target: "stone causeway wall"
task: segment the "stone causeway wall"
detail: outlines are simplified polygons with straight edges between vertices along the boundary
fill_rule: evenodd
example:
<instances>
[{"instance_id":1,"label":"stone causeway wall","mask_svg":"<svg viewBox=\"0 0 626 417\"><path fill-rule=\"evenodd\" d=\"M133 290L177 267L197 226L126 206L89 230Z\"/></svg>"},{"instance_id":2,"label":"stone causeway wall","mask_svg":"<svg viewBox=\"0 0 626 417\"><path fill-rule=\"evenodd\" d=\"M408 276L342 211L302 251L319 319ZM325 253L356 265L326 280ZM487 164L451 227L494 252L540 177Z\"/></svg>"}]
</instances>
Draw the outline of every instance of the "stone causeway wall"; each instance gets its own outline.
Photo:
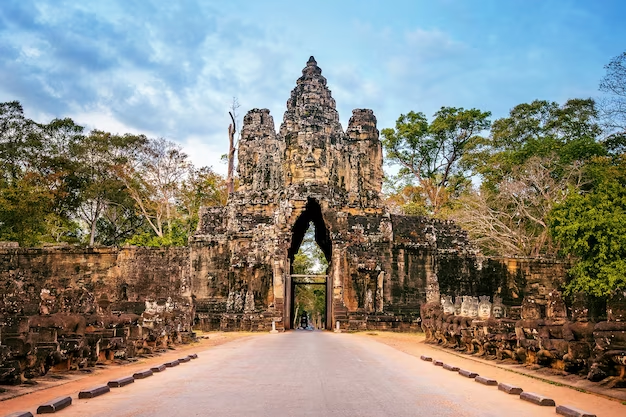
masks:
<instances>
[{"instance_id":1,"label":"stone causeway wall","mask_svg":"<svg viewBox=\"0 0 626 417\"><path fill-rule=\"evenodd\" d=\"M165 348L169 345L191 340L194 336L191 330L194 313L189 282L189 248L148 249L144 248L109 248L87 249L68 247L35 249L3 246L0 250L0 383L20 383L25 379L44 374L51 369L59 370L83 368L100 362L127 358Z\"/></svg>"},{"instance_id":2,"label":"stone causeway wall","mask_svg":"<svg viewBox=\"0 0 626 417\"><path fill-rule=\"evenodd\" d=\"M556 285L545 287L538 285L539 292L529 292L523 297L521 306L504 303L500 295L489 296L483 295L443 296L440 301L424 304L421 309L422 326L427 342L483 358L502 360L534 367L547 367L564 374L577 374L593 381L600 382L607 387L626 388L626 292L617 294L607 302L606 310L581 296L573 297L566 302ZM531 289L536 284L527 284L527 289Z\"/></svg>"}]
</instances>

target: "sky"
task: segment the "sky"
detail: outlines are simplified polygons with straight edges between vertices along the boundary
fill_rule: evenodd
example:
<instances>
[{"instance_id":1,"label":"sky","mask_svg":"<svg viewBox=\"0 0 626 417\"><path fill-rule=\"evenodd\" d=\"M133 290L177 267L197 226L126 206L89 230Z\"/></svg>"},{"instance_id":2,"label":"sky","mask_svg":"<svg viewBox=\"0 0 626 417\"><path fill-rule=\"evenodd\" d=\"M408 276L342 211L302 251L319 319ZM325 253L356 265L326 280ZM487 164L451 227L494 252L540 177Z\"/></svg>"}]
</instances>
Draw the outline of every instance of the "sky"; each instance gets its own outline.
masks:
<instances>
[{"instance_id":1,"label":"sky","mask_svg":"<svg viewBox=\"0 0 626 417\"><path fill-rule=\"evenodd\" d=\"M598 84L610 59L626 51L626 2L619 0L385 0L250 1L236 0L0 0L0 102L20 100L28 117L40 122L69 117L82 126L118 133L143 133L150 137L163 137L179 143L197 166L210 166L224 174L227 166L219 159L228 149L229 109L234 97L238 98L240 120L252 108L269 108L278 131L291 90L310 56L314 55L334 96L344 130L354 108L373 108L379 128L392 127L400 114L418 110L430 117L443 105L492 111L492 120L506 116L513 106L540 98L561 103L570 98L599 97Z\"/></svg>"}]
</instances>

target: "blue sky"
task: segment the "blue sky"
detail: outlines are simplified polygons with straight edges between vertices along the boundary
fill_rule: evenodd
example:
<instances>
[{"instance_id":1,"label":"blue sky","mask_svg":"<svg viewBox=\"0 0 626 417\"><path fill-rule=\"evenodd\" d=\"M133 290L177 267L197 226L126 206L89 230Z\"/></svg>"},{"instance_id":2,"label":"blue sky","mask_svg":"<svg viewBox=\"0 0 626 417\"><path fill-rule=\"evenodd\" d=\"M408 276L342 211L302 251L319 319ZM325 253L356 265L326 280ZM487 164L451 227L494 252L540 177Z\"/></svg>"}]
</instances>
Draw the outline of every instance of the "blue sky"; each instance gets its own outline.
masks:
<instances>
[{"instance_id":1,"label":"blue sky","mask_svg":"<svg viewBox=\"0 0 626 417\"><path fill-rule=\"evenodd\" d=\"M0 102L20 100L28 117L44 122L56 117L71 117L79 124L116 133L134 132L179 141L197 166L210 165L220 172L226 171L219 159L227 150L228 109L233 97L239 98L241 119L250 108L269 108L278 130L289 94L310 55L315 55L336 101L344 129L353 108L372 108L377 116L379 129L393 126L398 115L413 110L432 115L441 105L489 110L495 118L504 117L513 106L539 98L561 102L571 97L598 97L598 84L610 59L626 50L626 1L519 0L361 1L344 0L305 2L298 1L106 0L0 0Z\"/></svg>"}]
</instances>

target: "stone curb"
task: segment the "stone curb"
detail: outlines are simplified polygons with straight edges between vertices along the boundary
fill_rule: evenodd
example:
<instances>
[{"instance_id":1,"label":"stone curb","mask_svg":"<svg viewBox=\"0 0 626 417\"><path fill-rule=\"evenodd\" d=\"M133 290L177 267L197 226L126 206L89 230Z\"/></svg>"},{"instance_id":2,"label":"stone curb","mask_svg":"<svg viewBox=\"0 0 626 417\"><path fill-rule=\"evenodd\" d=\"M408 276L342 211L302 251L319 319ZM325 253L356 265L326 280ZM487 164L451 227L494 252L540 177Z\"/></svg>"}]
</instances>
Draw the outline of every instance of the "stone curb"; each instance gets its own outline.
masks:
<instances>
[{"instance_id":1,"label":"stone curb","mask_svg":"<svg viewBox=\"0 0 626 417\"><path fill-rule=\"evenodd\" d=\"M596 415L576 408L569 406L558 405L556 409L556 413L562 415L569 417L596 417Z\"/></svg>"},{"instance_id":2,"label":"stone curb","mask_svg":"<svg viewBox=\"0 0 626 417\"><path fill-rule=\"evenodd\" d=\"M457 372L459 371L459 367L457 366L447 364L443 364L443 369L445 369L451 371Z\"/></svg>"},{"instance_id":3,"label":"stone curb","mask_svg":"<svg viewBox=\"0 0 626 417\"><path fill-rule=\"evenodd\" d=\"M460 369L459 368L458 372L460 375L468 378L475 378L479 376L477 373L468 370Z\"/></svg>"},{"instance_id":4,"label":"stone curb","mask_svg":"<svg viewBox=\"0 0 626 417\"><path fill-rule=\"evenodd\" d=\"M149 370L140 371L133 374L133 378L138 379L143 379L149 377L153 375L153 371L151 369L147 369Z\"/></svg>"},{"instance_id":5,"label":"stone curb","mask_svg":"<svg viewBox=\"0 0 626 417\"><path fill-rule=\"evenodd\" d=\"M166 370L166 365L162 364L160 365L151 367L150 370L154 372L162 372Z\"/></svg>"},{"instance_id":6,"label":"stone curb","mask_svg":"<svg viewBox=\"0 0 626 417\"><path fill-rule=\"evenodd\" d=\"M4 417L34 417L32 413L27 411L17 411L19 412L15 412Z\"/></svg>"},{"instance_id":7,"label":"stone curb","mask_svg":"<svg viewBox=\"0 0 626 417\"><path fill-rule=\"evenodd\" d=\"M535 379L551 384L556 383L573 390L580 391L582 388L585 392L594 394L612 400L617 400L621 402L626 400L626 396L621 393L617 393L605 388L600 387L596 385L589 385L581 386L572 383L563 378L555 377L535 372L529 372L519 367L513 367L490 360L484 359L470 355L463 354L448 348L445 348L438 345L424 344L433 350L446 353L466 360L475 362L498 369L503 370ZM423 341L418 343L424 343Z\"/></svg>"},{"instance_id":8,"label":"stone curb","mask_svg":"<svg viewBox=\"0 0 626 417\"><path fill-rule=\"evenodd\" d=\"M494 386L498 384L496 380L486 377L478 376L473 380L476 382L483 384L483 385Z\"/></svg>"},{"instance_id":9,"label":"stone curb","mask_svg":"<svg viewBox=\"0 0 626 417\"><path fill-rule=\"evenodd\" d=\"M424 361L431 362L433 361L432 357L427 356L423 355L419 358Z\"/></svg>"},{"instance_id":10,"label":"stone curb","mask_svg":"<svg viewBox=\"0 0 626 417\"><path fill-rule=\"evenodd\" d=\"M107 385L111 388L117 388L125 386L135 382L133 376L126 376L128 377L124 377L109 381Z\"/></svg>"},{"instance_id":11,"label":"stone curb","mask_svg":"<svg viewBox=\"0 0 626 417\"><path fill-rule=\"evenodd\" d=\"M555 406L555 401L552 399L535 393L527 392L522 392L520 395L520 399L530 402L537 405L544 406Z\"/></svg>"},{"instance_id":12,"label":"stone curb","mask_svg":"<svg viewBox=\"0 0 626 417\"><path fill-rule=\"evenodd\" d=\"M187 356L191 359L197 359L198 357L197 353L194 353Z\"/></svg>"},{"instance_id":13,"label":"stone curb","mask_svg":"<svg viewBox=\"0 0 626 417\"><path fill-rule=\"evenodd\" d=\"M440 360L435 360L431 363L433 363L433 365L438 366L443 366L443 362Z\"/></svg>"},{"instance_id":14,"label":"stone curb","mask_svg":"<svg viewBox=\"0 0 626 417\"><path fill-rule=\"evenodd\" d=\"M512 394L517 395L521 394L523 392L523 388L504 383L500 383L499 385L498 383L498 389L508 394Z\"/></svg>"},{"instance_id":15,"label":"stone curb","mask_svg":"<svg viewBox=\"0 0 626 417\"><path fill-rule=\"evenodd\" d=\"M166 362L164 365L167 367L171 367L178 366L180 364L179 360L173 360L175 361Z\"/></svg>"},{"instance_id":16,"label":"stone curb","mask_svg":"<svg viewBox=\"0 0 626 417\"><path fill-rule=\"evenodd\" d=\"M188 357L182 357L184 358L180 358L177 360L181 363L185 363L190 361L192 359Z\"/></svg>"},{"instance_id":17,"label":"stone curb","mask_svg":"<svg viewBox=\"0 0 626 417\"><path fill-rule=\"evenodd\" d=\"M59 397L41 405L37 409L37 414L51 413L55 413L60 410L65 408L72 404L72 398L68 396L66 397Z\"/></svg>"},{"instance_id":18,"label":"stone curb","mask_svg":"<svg viewBox=\"0 0 626 417\"><path fill-rule=\"evenodd\" d=\"M98 386L85 390L79 392L78 398L80 399L84 399L93 398L104 394L110 392L110 387L107 385L101 385L103 386Z\"/></svg>"}]
</instances>

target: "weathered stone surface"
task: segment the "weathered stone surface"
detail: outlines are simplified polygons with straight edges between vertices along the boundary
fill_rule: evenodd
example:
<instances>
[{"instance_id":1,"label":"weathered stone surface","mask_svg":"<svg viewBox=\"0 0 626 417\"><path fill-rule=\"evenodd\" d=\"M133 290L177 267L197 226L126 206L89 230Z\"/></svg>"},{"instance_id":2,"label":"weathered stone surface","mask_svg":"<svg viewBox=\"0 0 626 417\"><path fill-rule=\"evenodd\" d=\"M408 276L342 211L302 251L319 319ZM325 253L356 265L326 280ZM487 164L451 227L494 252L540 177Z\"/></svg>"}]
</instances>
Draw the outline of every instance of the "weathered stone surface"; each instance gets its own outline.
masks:
<instances>
[{"instance_id":1,"label":"weathered stone surface","mask_svg":"<svg viewBox=\"0 0 626 417\"><path fill-rule=\"evenodd\" d=\"M134 373L133 376L134 379L144 379L153 375L153 371L150 369L146 370L145 370Z\"/></svg>"},{"instance_id":2,"label":"weathered stone surface","mask_svg":"<svg viewBox=\"0 0 626 417\"><path fill-rule=\"evenodd\" d=\"M459 367L457 366L452 365L448 364L443 364L443 369L456 372L459 371Z\"/></svg>"},{"instance_id":3,"label":"weathered stone surface","mask_svg":"<svg viewBox=\"0 0 626 417\"><path fill-rule=\"evenodd\" d=\"M440 360L435 360L431 363L433 363L433 365L438 366L442 366L445 364Z\"/></svg>"},{"instance_id":4,"label":"weathered stone surface","mask_svg":"<svg viewBox=\"0 0 626 417\"><path fill-rule=\"evenodd\" d=\"M163 365L154 366L150 368L151 371L156 372L162 372L166 370L167 369L166 365L162 364Z\"/></svg>"},{"instance_id":5,"label":"weathered stone surface","mask_svg":"<svg viewBox=\"0 0 626 417\"><path fill-rule=\"evenodd\" d=\"M187 356L191 359L197 359L198 357L199 356L195 353L194 353Z\"/></svg>"},{"instance_id":6,"label":"weathered stone surface","mask_svg":"<svg viewBox=\"0 0 626 417\"><path fill-rule=\"evenodd\" d=\"M180 364L179 360L173 360L175 361L170 361L165 363L164 365L167 367L174 367L179 365Z\"/></svg>"},{"instance_id":7,"label":"weathered stone surface","mask_svg":"<svg viewBox=\"0 0 626 417\"><path fill-rule=\"evenodd\" d=\"M432 357L423 355L421 355L420 359L424 361L431 362L433 361Z\"/></svg>"},{"instance_id":8,"label":"weathered stone surface","mask_svg":"<svg viewBox=\"0 0 626 417\"><path fill-rule=\"evenodd\" d=\"M418 330L420 325L419 307L429 299L438 299L437 276L437 258L444 256L473 256L474 252L464 233L452 223L418 217L399 216L388 213L382 204L380 194L382 183L382 150L374 113L368 109L355 109L345 131L340 124L335 102L320 69L312 56L291 93L279 132L275 131L274 120L267 109L253 109L245 116L239 150L239 187L230 197L226 207L201 209L198 228L191 241L192 285L195 298L198 326L205 330L269 330L275 321L278 331L293 326L293 293L290 265L310 222L316 226L315 236L330 265L327 274L327 312L324 326L330 330L337 321L343 329Z\"/></svg>"},{"instance_id":9,"label":"weathered stone surface","mask_svg":"<svg viewBox=\"0 0 626 417\"><path fill-rule=\"evenodd\" d=\"M480 383L484 385L493 386L498 385L498 382L494 379L493 379L486 377L480 376L478 376L474 378L474 381Z\"/></svg>"},{"instance_id":10,"label":"weathered stone surface","mask_svg":"<svg viewBox=\"0 0 626 417\"><path fill-rule=\"evenodd\" d=\"M27 411L19 411L10 414L4 417L33 417L33 415L31 412Z\"/></svg>"},{"instance_id":11,"label":"weathered stone surface","mask_svg":"<svg viewBox=\"0 0 626 417\"><path fill-rule=\"evenodd\" d=\"M508 384L503 383L499 383L498 385L498 389L508 394L512 394L517 395L521 394L523 391L523 389L519 387Z\"/></svg>"},{"instance_id":12,"label":"weathered stone surface","mask_svg":"<svg viewBox=\"0 0 626 417\"><path fill-rule=\"evenodd\" d=\"M72 398L68 396L64 397L59 397L45 403L41 405L37 408L37 414L51 413L55 413L60 410L64 409L72 404Z\"/></svg>"},{"instance_id":13,"label":"weathered stone surface","mask_svg":"<svg viewBox=\"0 0 626 417\"><path fill-rule=\"evenodd\" d=\"M468 378L475 378L478 376L479 376L476 372L468 371L470 370L459 369L458 372L461 375Z\"/></svg>"},{"instance_id":14,"label":"weathered stone surface","mask_svg":"<svg viewBox=\"0 0 626 417\"><path fill-rule=\"evenodd\" d=\"M0 316L4 323L2 331L2 345L7 346L0 351L0 366L3 370L0 383L21 383L24 378L33 378L52 369L57 371L81 368L116 359L124 359L171 345L192 340L193 304L190 292L189 248L150 249L142 248L75 248L71 247L30 249L18 248L0 248Z\"/></svg>"},{"instance_id":15,"label":"weathered stone surface","mask_svg":"<svg viewBox=\"0 0 626 417\"><path fill-rule=\"evenodd\" d=\"M539 394L528 392L522 392L520 395L520 399L530 402L537 405L544 406L555 406L555 403L553 399L543 396Z\"/></svg>"},{"instance_id":16,"label":"weathered stone surface","mask_svg":"<svg viewBox=\"0 0 626 417\"><path fill-rule=\"evenodd\" d=\"M578 409L574 407L568 406L560 405L556 407L556 414L563 415L567 417L596 417L596 414L595 414Z\"/></svg>"},{"instance_id":17,"label":"weathered stone surface","mask_svg":"<svg viewBox=\"0 0 626 417\"><path fill-rule=\"evenodd\" d=\"M132 376L128 376L124 377L109 381L107 385L111 388L117 388L125 386L135 382L135 378Z\"/></svg>"},{"instance_id":18,"label":"weathered stone surface","mask_svg":"<svg viewBox=\"0 0 626 417\"><path fill-rule=\"evenodd\" d=\"M107 393L110 392L110 387L107 385L101 385L84 390L80 391L79 394L78 398L81 399L87 399L96 397Z\"/></svg>"},{"instance_id":19,"label":"weathered stone surface","mask_svg":"<svg viewBox=\"0 0 626 417\"><path fill-rule=\"evenodd\" d=\"M181 363L185 363L190 361L192 359L187 356L185 357L180 358L177 360Z\"/></svg>"}]
</instances>

